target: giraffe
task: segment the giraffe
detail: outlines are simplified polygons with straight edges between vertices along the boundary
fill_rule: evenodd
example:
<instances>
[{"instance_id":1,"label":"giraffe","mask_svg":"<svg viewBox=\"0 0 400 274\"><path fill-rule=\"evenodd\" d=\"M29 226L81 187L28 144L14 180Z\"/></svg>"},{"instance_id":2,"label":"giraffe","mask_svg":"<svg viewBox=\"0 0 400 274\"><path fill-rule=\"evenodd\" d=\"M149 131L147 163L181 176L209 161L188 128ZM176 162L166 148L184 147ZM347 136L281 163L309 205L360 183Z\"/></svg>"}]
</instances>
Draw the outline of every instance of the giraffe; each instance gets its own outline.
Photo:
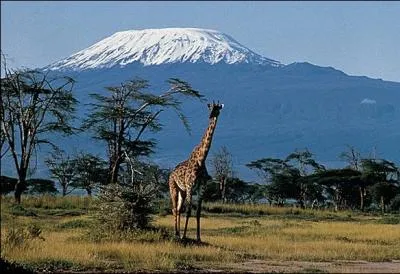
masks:
<instances>
[{"instance_id":1,"label":"giraffe","mask_svg":"<svg viewBox=\"0 0 400 274\"><path fill-rule=\"evenodd\" d=\"M176 237L180 238L180 217L183 205L186 200L186 220L182 239L185 239L187 230L188 221L191 215L192 197L194 186L198 186L199 191L198 197L196 214L197 228L197 241L201 243L200 232L200 220L202 197L202 189L207 181L211 179L207 171L205 161L209 151L220 111L225 105L213 102L212 104L207 104L210 111L209 120L209 124L200 142L193 150L188 159L178 164L169 176L169 185L172 204L172 209L175 225L175 233Z\"/></svg>"}]
</instances>

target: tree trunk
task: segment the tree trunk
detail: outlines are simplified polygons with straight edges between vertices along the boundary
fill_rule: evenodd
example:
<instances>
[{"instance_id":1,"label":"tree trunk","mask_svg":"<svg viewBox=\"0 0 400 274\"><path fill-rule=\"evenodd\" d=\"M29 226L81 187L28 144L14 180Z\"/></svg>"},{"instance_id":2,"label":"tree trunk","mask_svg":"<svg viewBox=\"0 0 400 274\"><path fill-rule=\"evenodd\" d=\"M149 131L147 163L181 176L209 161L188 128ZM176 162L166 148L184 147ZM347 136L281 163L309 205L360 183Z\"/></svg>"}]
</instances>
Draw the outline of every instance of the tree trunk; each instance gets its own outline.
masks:
<instances>
[{"instance_id":1,"label":"tree trunk","mask_svg":"<svg viewBox=\"0 0 400 274\"><path fill-rule=\"evenodd\" d=\"M300 205L301 209L305 209L306 207L305 203L306 201L306 190L304 185L302 183L300 186Z\"/></svg>"},{"instance_id":2,"label":"tree trunk","mask_svg":"<svg viewBox=\"0 0 400 274\"><path fill-rule=\"evenodd\" d=\"M119 160L115 159L111 164L110 166L109 179L109 183L117 183L118 179L118 175L119 169L121 164Z\"/></svg>"},{"instance_id":3,"label":"tree trunk","mask_svg":"<svg viewBox=\"0 0 400 274\"><path fill-rule=\"evenodd\" d=\"M363 213L364 209L364 189L361 187L359 187L360 199L360 209Z\"/></svg>"},{"instance_id":4,"label":"tree trunk","mask_svg":"<svg viewBox=\"0 0 400 274\"><path fill-rule=\"evenodd\" d=\"M21 202L21 196L23 192L26 188L26 180L24 179L19 179L16 185L15 186L15 193L14 191L15 202L18 204L22 203Z\"/></svg>"},{"instance_id":5,"label":"tree trunk","mask_svg":"<svg viewBox=\"0 0 400 274\"><path fill-rule=\"evenodd\" d=\"M92 189L90 188L86 188L87 194L90 198L92 195Z\"/></svg>"},{"instance_id":6,"label":"tree trunk","mask_svg":"<svg viewBox=\"0 0 400 274\"><path fill-rule=\"evenodd\" d=\"M24 190L26 190L26 186L27 168L24 168L22 166L18 173L18 180L15 186L14 198L16 203L19 204L21 203L21 196Z\"/></svg>"},{"instance_id":7,"label":"tree trunk","mask_svg":"<svg viewBox=\"0 0 400 274\"><path fill-rule=\"evenodd\" d=\"M67 194L67 188L64 184L62 187L62 195L64 198Z\"/></svg>"},{"instance_id":8,"label":"tree trunk","mask_svg":"<svg viewBox=\"0 0 400 274\"><path fill-rule=\"evenodd\" d=\"M335 196L334 200L335 204L335 208L334 210L336 213L339 209L338 205L339 203L339 193L337 189L335 191Z\"/></svg>"},{"instance_id":9,"label":"tree trunk","mask_svg":"<svg viewBox=\"0 0 400 274\"><path fill-rule=\"evenodd\" d=\"M225 197L226 181L226 177L223 176L220 180L220 185L221 197L222 203L225 203Z\"/></svg>"},{"instance_id":10,"label":"tree trunk","mask_svg":"<svg viewBox=\"0 0 400 274\"><path fill-rule=\"evenodd\" d=\"M384 198L382 195L380 201L382 214L386 213L385 212Z\"/></svg>"}]
</instances>

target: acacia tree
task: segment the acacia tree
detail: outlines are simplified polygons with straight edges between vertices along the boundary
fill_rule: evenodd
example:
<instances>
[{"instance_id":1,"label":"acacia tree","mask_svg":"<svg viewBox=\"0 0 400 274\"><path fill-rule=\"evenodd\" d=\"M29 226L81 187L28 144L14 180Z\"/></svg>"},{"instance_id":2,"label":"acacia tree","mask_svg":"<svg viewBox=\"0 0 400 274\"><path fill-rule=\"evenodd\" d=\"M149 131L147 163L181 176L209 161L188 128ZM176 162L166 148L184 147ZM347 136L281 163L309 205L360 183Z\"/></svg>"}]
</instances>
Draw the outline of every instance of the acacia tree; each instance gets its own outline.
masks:
<instances>
[{"instance_id":1,"label":"acacia tree","mask_svg":"<svg viewBox=\"0 0 400 274\"><path fill-rule=\"evenodd\" d=\"M118 86L106 88L108 95L90 94L95 101L95 103L90 104L92 108L90 114L83 124L83 129L92 129L94 132L94 138L105 141L107 145L109 171L108 174L108 182L115 183L118 181L118 175L121 169L121 165L125 159L125 155L129 155L133 157L150 154L155 144L154 140L142 140L143 133L148 130L156 132L162 129L158 119L159 114L165 109L174 109L188 130L189 128L187 121L181 110L181 103L179 96L193 97L198 98L202 97L198 91L193 90L189 84L178 79L171 79L168 81L170 85L170 89L159 95L144 90L149 87L147 80L135 79L136 80L127 81Z\"/></svg>"},{"instance_id":2,"label":"acacia tree","mask_svg":"<svg viewBox=\"0 0 400 274\"><path fill-rule=\"evenodd\" d=\"M368 182L373 197L380 205L382 213L384 213L386 205L389 204L390 200L395 197L397 193L400 186L400 171L394 163L384 159L362 159L361 163L363 168L362 175L363 180Z\"/></svg>"},{"instance_id":3,"label":"acacia tree","mask_svg":"<svg viewBox=\"0 0 400 274\"><path fill-rule=\"evenodd\" d=\"M57 179L62 189L62 196L65 196L70 193L75 189L71 188L75 179L77 175L77 167L76 169L77 164L75 159L71 158L71 156L65 154L63 150L56 148L45 161L54 179Z\"/></svg>"},{"instance_id":4,"label":"acacia tree","mask_svg":"<svg viewBox=\"0 0 400 274\"><path fill-rule=\"evenodd\" d=\"M319 170L313 174L307 176L307 180L316 184L317 185L324 186L325 192L330 200L334 203L334 208L336 212L341 208L351 206L355 206L358 202L357 197L356 186L360 184L359 182L361 179L361 172L348 167L341 169L335 169Z\"/></svg>"},{"instance_id":5,"label":"acacia tree","mask_svg":"<svg viewBox=\"0 0 400 274\"><path fill-rule=\"evenodd\" d=\"M222 146L218 152L214 153L213 157L211 159L211 163L213 168L213 172L215 177L219 183L219 188L221 195L222 202L226 202L225 192L226 194L226 183L228 178L233 177L233 173L232 156L231 154L225 146Z\"/></svg>"},{"instance_id":6,"label":"acacia tree","mask_svg":"<svg viewBox=\"0 0 400 274\"><path fill-rule=\"evenodd\" d=\"M267 186L267 192L271 199L278 201L278 203L282 203L283 200L289 198L293 198L298 200L303 209L305 206L305 202L311 198L313 198L313 200L321 198L321 187L316 184L312 181L308 180L308 173L326 169L322 165L318 164L312 157L314 156L308 150L302 151L298 151L296 150L284 159L266 158L254 161L246 165L251 169L255 169L262 178L264 178L267 183L272 183Z\"/></svg>"},{"instance_id":7,"label":"acacia tree","mask_svg":"<svg viewBox=\"0 0 400 274\"><path fill-rule=\"evenodd\" d=\"M297 150L289 155L287 157L285 161L287 163L298 170L301 178L298 183L300 190L300 195L299 199L301 208L305 208L305 203L307 200L307 195L311 192L316 192L311 190L317 186L314 185L303 178L313 172L317 171L321 171L325 169L324 166L316 162L313 158L313 154L306 149L303 151L299 151Z\"/></svg>"},{"instance_id":8,"label":"acacia tree","mask_svg":"<svg viewBox=\"0 0 400 274\"><path fill-rule=\"evenodd\" d=\"M289 165L284 159L272 158L264 158L252 162L246 165L248 168L255 170L260 177L266 182L266 193L271 204L274 201L279 204L282 205L285 199L291 198L295 199L299 199L300 190L297 183L301 176L299 170Z\"/></svg>"},{"instance_id":9,"label":"acacia tree","mask_svg":"<svg viewBox=\"0 0 400 274\"><path fill-rule=\"evenodd\" d=\"M14 194L16 202L20 204L22 191L26 186L26 180L30 166L31 158L35 153L38 146L42 144L49 144L53 145L50 140L46 139L45 135L56 132L68 134L72 133L72 128L70 124L77 100L73 97L72 90L74 81L71 77L51 76L47 73L37 70L29 70L25 69L13 70L8 70L4 61L4 76L1 80L1 104L0 108L1 124L1 134L4 136L10 151L18 176L18 181L16 185Z\"/></svg>"},{"instance_id":10,"label":"acacia tree","mask_svg":"<svg viewBox=\"0 0 400 274\"><path fill-rule=\"evenodd\" d=\"M81 152L75 159L74 157L76 175L73 180L73 186L77 188L83 189L87 192L88 196L91 196L94 188L98 185L102 185L106 183L107 171L106 167L107 163L100 158L94 155L87 153Z\"/></svg>"}]
</instances>

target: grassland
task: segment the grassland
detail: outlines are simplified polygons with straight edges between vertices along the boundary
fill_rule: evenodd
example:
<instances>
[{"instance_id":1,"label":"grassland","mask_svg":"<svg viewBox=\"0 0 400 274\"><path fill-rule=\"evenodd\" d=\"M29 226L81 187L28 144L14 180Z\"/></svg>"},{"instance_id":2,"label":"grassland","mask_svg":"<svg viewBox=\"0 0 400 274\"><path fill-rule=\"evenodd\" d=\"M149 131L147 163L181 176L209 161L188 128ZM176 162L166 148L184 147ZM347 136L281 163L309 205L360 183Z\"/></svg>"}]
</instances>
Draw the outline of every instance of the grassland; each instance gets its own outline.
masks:
<instances>
[{"instance_id":1,"label":"grassland","mask_svg":"<svg viewBox=\"0 0 400 274\"><path fill-rule=\"evenodd\" d=\"M400 272L400 217L393 215L364 215L347 212L314 211L289 208L276 208L263 205L236 205L206 204L204 217L202 219L202 234L203 244L177 242L172 236L172 216L154 216L153 230L144 232L133 232L124 234L103 232L93 216L94 210L91 199L79 197L57 198L47 197L37 198L31 197L24 200L22 206L14 206L9 198L1 198L1 257L9 261L37 271L96 271L100 272L109 271L163 271L214 271L218 270L240 272L250 271L267 272ZM195 223L193 219L189 226L189 237L195 237Z\"/></svg>"}]
</instances>

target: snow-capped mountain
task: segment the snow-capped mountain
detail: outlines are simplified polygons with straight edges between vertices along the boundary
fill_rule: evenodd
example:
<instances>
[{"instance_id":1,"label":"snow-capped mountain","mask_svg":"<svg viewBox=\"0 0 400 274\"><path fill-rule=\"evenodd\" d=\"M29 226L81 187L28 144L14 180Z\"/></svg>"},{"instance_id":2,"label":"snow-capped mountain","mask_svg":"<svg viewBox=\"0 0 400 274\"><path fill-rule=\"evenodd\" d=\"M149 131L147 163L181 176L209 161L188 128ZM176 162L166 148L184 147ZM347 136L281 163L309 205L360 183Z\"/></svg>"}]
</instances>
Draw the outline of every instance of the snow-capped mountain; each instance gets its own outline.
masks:
<instances>
[{"instance_id":1,"label":"snow-capped mountain","mask_svg":"<svg viewBox=\"0 0 400 274\"><path fill-rule=\"evenodd\" d=\"M200 29L147 29L149 30L119 32L65 59L48 66L52 73L70 76L75 79L74 94L80 103L77 109L77 116L82 119L87 117L91 100L89 94L106 92L105 87L119 86L123 82L137 78L148 80L152 91L157 92L168 90L167 78L178 78L187 82L206 97L208 101L219 100L225 104L219 120L209 157L222 146L226 146L234 157L234 168L243 179L252 180L257 176L245 166L251 161L267 157L285 157L296 149L308 148L322 164L332 167L343 165L338 156L349 145L356 146L365 158L373 148L379 156L400 164L400 127L400 83L384 81L363 76L351 76L334 68L317 66L306 62L284 65L256 54L227 35L220 32ZM192 135L188 135L173 111L166 111L159 117L164 126L162 133L146 136L157 140L158 145L153 159L163 167L172 168L179 162L185 159L200 139L208 122L208 110L205 104L186 99L182 108L191 123ZM81 149L97 155L106 155L104 144L93 141L89 133L85 132L67 139L51 139L71 153ZM12 165L2 162L2 173L13 175ZM47 168L43 161L44 157L39 157L38 170L43 170L42 176L46 176Z\"/></svg>"},{"instance_id":2,"label":"snow-capped mountain","mask_svg":"<svg viewBox=\"0 0 400 274\"><path fill-rule=\"evenodd\" d=\"M219 63L234 64L250 64L267 65L277 67L282 66L279 62L262 56L245 47L228 35L214 30L199 29L193 28L166 28L162 29L131 30L118 32L85 49L78 52L67 58L50 65L46 69L55 70L77 70L109 68L116 66L125 66L134 62L139 62L145 66L172 63L202 63L215 64Z\"/></svg>"}]
</instances>

